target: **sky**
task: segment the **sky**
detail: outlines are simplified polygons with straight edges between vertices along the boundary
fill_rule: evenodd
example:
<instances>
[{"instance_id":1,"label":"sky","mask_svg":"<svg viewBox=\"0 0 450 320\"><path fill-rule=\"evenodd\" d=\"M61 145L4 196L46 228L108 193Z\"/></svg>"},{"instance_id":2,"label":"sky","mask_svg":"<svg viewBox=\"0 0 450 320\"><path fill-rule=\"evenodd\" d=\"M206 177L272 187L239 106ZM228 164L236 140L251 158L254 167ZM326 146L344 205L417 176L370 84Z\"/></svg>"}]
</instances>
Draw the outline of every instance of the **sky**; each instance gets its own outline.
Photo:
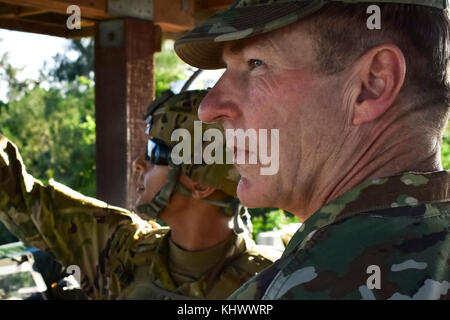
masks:
<instances>
[{"instance_id":1,"label":"sky","mask_svg":"<svg viewBox=\"0 0 450 320\"><path fill-rule=\"evenodd\" d=\"M14 67L25 68L20 73L18 78L22 80L25 79L37 79L39 75L39 69L42 68L44 61L48 60L51 64L51 58L58 53L64 52L64 48L68 45L69 40L62 38L14 31L10 31L5 29L0 29L0 55L2 55L6 52L9 52L9 61ZM0 100L4 100L6 91L5 83L0 83Z\"/></svg>"},{"instance_id":2,"label":"sky","mask_svg":"<svg viewBox=\"0 0 450 320\"><path fill-rule=\"evenodd\" d=\"M15 31L11 31L4 29L0 29L0 55L8 51L10 54L9 60L14 66L21 67L25 67L21 75L26 78L32 77L33 78L39 75L38 71L42 66L45 60L49 60L58 53L64 52L64 47L69 44L69 40L62 38L35 34Z\"/></svg>"},{"instance_id":3,"label":"sky","mask_svg":"<svg viewBox=\"0 0 450 320\"><path fill-rule=\"evenodd\" d=\"M0 29L0 56L7 52L9 53L9 61L15 68L24 68L18 75L19 80L28 79L38 79L39 75L39 71L42 67L45 61L52 62L52 57L59 53L64 52L65 47L69 45L69 40L62 38L23 32ZM6 85L4 82L0 82L0 100L6 101Z\"/></svg>"},{"instance_id":4,"label":"sky","mask_svg":"<svg viewBox=\"0 0 450 320\"><path fill-rule=\"evenodd\" d=\"M46 60L51 66L52 62L52 57L59 53L64 53L66 48L69 44L71 40L57 37L0 29L0 56L9 51L9 61L15 68L24 68L17 77L21 80L26 79L38 79L40 70ZM192 89L197 89L205 83L209 86L213 86L224 70L217 71L204 71L191 88ZM6 84L0 81L0 100L6 101ZM172 89L176 92L182 87L183 82L173 84ZM75 56L69 58L75 59Z\"/></svg>"}]
</instances>

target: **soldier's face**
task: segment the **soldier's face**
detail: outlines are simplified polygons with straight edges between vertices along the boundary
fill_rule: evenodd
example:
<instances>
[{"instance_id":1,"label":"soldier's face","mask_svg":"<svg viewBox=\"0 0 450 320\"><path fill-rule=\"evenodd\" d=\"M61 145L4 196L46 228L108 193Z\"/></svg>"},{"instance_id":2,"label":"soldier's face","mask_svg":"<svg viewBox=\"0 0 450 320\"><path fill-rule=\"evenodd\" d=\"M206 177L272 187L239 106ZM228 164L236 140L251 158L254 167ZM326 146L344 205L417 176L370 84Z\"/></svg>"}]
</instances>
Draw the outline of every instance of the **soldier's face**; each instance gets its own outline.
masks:
<instances>
[{"instance_id":1,"label":"soldier's face","mask_svg":"<svg viewBox=\"0 0 450 320\"><path fill-rule=\"evenodd\" d=\"M306 35L300 33L292 34L293 30L281 29L266 35L238 41L226 43L223 52L223 59L227 67L226 71L216 85L203 100L199 110L200 120L207 122L221 122L225 129L279 129L279 169L276 175L260 175L261 164L252 165L246 164L236 166L241 176L237 191L238 196L245 205L252 207L279 207L295 213L302 195L310 191L305 187L318 174L327 174L319 170L326 158L326 150L335 142L336 130L343 118L337 114L336 103L339 99L338 78L331 76L326 76L317 72L317 61L312 40Z\"/></svg>"},{"instance_id":2,"label":"soldier's face","mask_svg":"<svg viewBox=\"0 0 450 320\"><path fill-rule=\"evenodd\" d=\"M151 202L153 198L162 187L166 183L168 175L168 166L164 165L156 165L149 162L145 160L145 156L144 155L134 160L133 166L135 173L135 193L135 205L136 207L143 204Z\"/></svg>"}]
</instances>

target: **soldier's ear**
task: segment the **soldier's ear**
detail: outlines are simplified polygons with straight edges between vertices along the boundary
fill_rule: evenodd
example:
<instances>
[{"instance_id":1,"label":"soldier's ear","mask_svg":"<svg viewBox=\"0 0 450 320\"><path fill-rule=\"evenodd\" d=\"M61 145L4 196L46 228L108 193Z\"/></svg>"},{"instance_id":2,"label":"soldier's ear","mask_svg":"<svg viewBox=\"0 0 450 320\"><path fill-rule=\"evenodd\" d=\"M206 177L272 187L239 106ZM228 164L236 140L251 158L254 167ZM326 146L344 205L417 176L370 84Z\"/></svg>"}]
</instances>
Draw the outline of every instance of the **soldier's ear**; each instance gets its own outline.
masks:
<instances>
[{"instance_id":1,"label":"soldier's ear","mask_svg":"<svg viewBox=\"0 0 450 320\"><path fill-rule=\"evenodd\" d=\"M179 182L183 184L186 188L190 190L192 199L200 200L208 197L212 195L217 189L203 184L198 183L189 178L188 176L183 173L181 173L179 177Z\"/></svg>"},{"instance_id":2,"label":"soldier's ear","mask_svg":"<svg viewBox=\"0 0 450 320\"><path fill-rule=\"evenodd\" d=\"M358 77L357 85L360 87L359 91L358 98L354 105L353 120L353 125L359 125L376 119L382 115L392 106L398 95L398 94L404 83L406 71L406 64L404 54L397 46L390 44L384 44L371 49L358 59L355 65L357 69Z\"/></svg>"},{"instance_id":3,"label":"soldier's ear","mask_svg":"<svg viewBox=\"0 0 450 320\"><path fill-rule=\"evenodd\" d=\"M216 190L216 188L197 183L195 183L192 187L192 198L198 200L204 199L207 198L213 194Z\"/></svg>"}]
</instances>

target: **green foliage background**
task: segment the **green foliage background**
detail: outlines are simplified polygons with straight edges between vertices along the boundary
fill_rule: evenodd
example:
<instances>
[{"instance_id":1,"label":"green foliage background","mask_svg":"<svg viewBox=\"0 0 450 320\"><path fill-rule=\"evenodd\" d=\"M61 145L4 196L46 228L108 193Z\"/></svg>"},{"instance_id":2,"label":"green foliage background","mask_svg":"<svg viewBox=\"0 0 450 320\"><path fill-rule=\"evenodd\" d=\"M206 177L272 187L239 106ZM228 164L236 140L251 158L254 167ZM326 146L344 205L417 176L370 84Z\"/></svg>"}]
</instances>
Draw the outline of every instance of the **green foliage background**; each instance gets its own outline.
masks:
<instances>
[{"instance_id":1,"label":"green foliage background","mask_svg":"<svg viewBox=\"0 0 450 320\"><path fill-rule=\"evenodd\" d=\"M37 178L46 183L52 178L68 185L87 195L95 195L95 140L94 97L93 86L88 80L84 80L85 85L81 86L79 82L70 85L65 93L56 88L46 90L36 86L32 89L24 93L22 98L10 102L3 108L0 117L0 132L17 144L28 170Z\"/></svg>"},{"instance_id":2,"label":"green foliage background","mask_svg":"<svg viewBox=\"0 0 450 320\"><path fill-rule=\"evenodd\" d=\"M176 55L173 50L173 41L165 41L162 47L162 51L155 55L155 92L156 98L160 97L161 93L171 88L171 84L177 81L182 80L188 80L188 75L193 73L194 69L187 65L182 62Z\"/></svg>"},{"instance_id":3,"label":"green foliage background","mask_svg":"<svg viewBox=\"0 0 450 320\"><path fill-rule=\"evenodd\" d=\"M54 66L44 65L41 71L41 79L37 81L19 81L17 76L21 71L11 65L7 53L0 58L0 80L4 80L8 85L7 101L0 101L0 133L11 139L19 148L28 172L45 183L52 178L88 196L95 196L95 99L94 95L95 87L93 69L94 58L93 41L89 39L73 40L66 50L78 52L78 58L70 60L66 54L53 56ZM186 80L194 70L180 61L172 50L173 42L165 42L162 51L155 56L155 85L157 98L164 91L170 88L175 81ZM251 213L255 239L259 232L279 229L286 224L299 222L297 218L291 214L274 208L263 208L261 209L248 209ZM442 159L444 168L450 168L450 132L447 128L442 147ZM18 240L0 224L0 245ZM49 82L50 88L45 90L40 84L44 81Z\"/></svg>"},{"instance_id":4,"label":"green foliage background","mask_svg":"<svg viewBox=\"0 0 450 320\"><path fill-rule=\"evenodd\" d=\"M94 41L90 39L72 40L64 53L53 56L53 64L44 63L39 81L23 80L18 80L21 69L13 67L9 62L9 55L5 54L0 59L0 77L7 85L7 101L0 101L0 133L12 140L18 147L28 171L36 178L46 183L52 178L88 196L96 196L95 139L95 118ZM193 69L181 62L172 50L173 42L168 41L163 44L163 51L155 55L155 64L156 96L159 97L162 92L170 88L171 83L188 78ZM0 222L0 245L17 240ZM67 57L69 52L76 52L78 57L73 61ZM45 90L41 84L46 81L51 88Z\"/></svg>"},{"instance_id":5,"label":"green foliage background","mask_svg":"<svg viewBox=\"0 0 450 320\"><path fill-rule=\"evenodd\" d=\"M292 214L279 209L274 209L268 208L266 209L261 209L254 211L257 209L249 209L249 211L252 215L253 232L253 236L256 241L259 232L270 231L276 229L281 229L285 225L292 223L297 223L299 222L298 218L293 215Z\"/></svg>"},{"instance_id":6,"label":"green foliage background","mask_svg":"<svg viewBox=\"0 0 450 320\"><path fill-rule=\"evenodd\" d=\"M450 127L448 126L447 126L445 134L443 138L443 141L441 150L442 154L441 157L444 170L445 169L449 170L450 168Z\"/></svg>"}]
</instances>

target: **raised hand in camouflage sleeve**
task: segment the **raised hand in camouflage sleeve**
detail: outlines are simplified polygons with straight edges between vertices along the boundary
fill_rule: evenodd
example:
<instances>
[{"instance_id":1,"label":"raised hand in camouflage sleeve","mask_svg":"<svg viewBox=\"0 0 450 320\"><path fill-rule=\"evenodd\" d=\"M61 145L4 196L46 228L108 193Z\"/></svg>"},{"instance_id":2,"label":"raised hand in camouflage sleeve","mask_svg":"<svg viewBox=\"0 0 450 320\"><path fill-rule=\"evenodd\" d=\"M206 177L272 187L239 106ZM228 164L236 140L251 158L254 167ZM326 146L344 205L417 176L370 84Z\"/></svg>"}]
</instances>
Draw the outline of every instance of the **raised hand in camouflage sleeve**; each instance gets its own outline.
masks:
<instances>
[{"instance_id":1,"label":"raised hand in camouflage sleeve","mask_svg":"<svg viewBox=\"0 0 450 320\"><path fill-rule=\"evenodd\" d=\"M126 210L110 206L98 200L85 197L54 181L50 181L49 185L45 186L26 172L25 168L16 146L4 136L0 136L0 219L10 231L25 243L50 253L65 266L76 265L81 268L81 285L84 291L91 297L95 299L104 298L114 298L126 283L117 278L110 268L121 266L129 271L131 260L131 252L125 248L132 246L139 237L152 231L153 226Z\"/></svg>"},{"instance_id":2,"label":"raised hand in camouflage sleeve","mask_svg":"<svg viewBox=\"0 0 450 320\"><path fill-rule=\"evenodd\" d=\"M245 223L248 213L234 197L237 177L232 165L174 165L170 158L170 135L175 128L193 129L193 123L197 118L198 106L206 91L194 91L175 95L167 92L163 98L152 103L146 116L148 122L149 144L142 156L135 161L137 193L136 205L142 218L126 210L108 205L95 199L85 197L54 181L45 186L27 173L15 145L4 137L0 137L0 218L11 232L27 244L49 252L65 266L75 265L80 267L82 288L91 299L224 299L250 278L277 259L282 253L255 245L250 236L251 225ZM171 227L160 227L149 219L157 217Z\"/></svg>"},{"instance_id":3,"label":"raised hand in camouflage sleeve","mask_svg":"<svg viewBox=\"0 0 450 320\"><path fill-rule=\"evenodd\" d=\"M447 13L448 1L402 0L383 1L347 0L236 0L229 9L221 11L175 41L175 49L180 58L193 66L209 69L226 68L225 72L201 103L198 115L203 122L219 122L227 129L279 130L279 171L273 175L259 175L262 164L235 164L241 176L237 194L242 203L250 207L277 207L293 213L304 223L293 236L281 259L252 279L232 295L232 299L450 299L449 175L442 167L440 156L442 137L449 118L449 69L450 23Z\"/></svg>"}]
</instances>

